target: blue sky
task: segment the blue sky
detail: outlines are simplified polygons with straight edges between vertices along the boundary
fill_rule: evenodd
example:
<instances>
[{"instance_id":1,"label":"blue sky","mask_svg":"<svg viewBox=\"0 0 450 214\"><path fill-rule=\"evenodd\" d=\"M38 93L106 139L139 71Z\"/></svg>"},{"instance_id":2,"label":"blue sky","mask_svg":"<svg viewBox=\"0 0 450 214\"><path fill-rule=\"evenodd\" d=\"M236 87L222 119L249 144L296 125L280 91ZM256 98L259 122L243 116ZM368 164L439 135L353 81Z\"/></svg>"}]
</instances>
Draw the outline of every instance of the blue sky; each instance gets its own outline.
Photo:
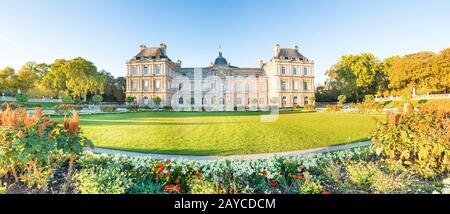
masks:
<instances>
[{"instance_id":1,"label":"blue sky","mask_svg":"<svg viewBox=\"0 0 450 214\"><path fill-rule=\"evenodd\" d=\"M380 58L425 50L437 52L450 46L450 0L378 0L328 0L305 1L217 0L199 0L193 1L183 0L155 1L109 0L0 0L0 68L11 66L17 69L27 61L33 61L50 63L56 58L70 58L81 56L95 63L98 68L107 70L117 77L125 74L124 62L138 52L140 44L155 46L164 41L168 46L168 54L174 60L181 59L184 66L205 66L215 59L220 44L225 57L234 65L244 67L257 67L260 59L267 61L273 54L273 45L278 42L283 47L291 47L298 43L301 53L316 62L316 84L325 81L325 70L335 63L341 55L365 52L372 52Z\"/></svg>"}]
</instances>

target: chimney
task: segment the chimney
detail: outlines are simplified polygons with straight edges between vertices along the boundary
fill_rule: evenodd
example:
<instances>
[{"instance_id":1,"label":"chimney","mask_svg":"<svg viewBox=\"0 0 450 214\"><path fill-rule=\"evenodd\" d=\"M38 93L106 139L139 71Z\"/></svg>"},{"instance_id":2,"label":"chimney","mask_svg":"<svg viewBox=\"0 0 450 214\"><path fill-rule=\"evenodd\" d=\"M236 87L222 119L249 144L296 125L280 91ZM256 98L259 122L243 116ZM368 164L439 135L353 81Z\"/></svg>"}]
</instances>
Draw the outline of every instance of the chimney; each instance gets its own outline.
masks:
<instances>
[{"instance_id":1,"label":"chimney","mask_svg":"<svg viewBox=\"0 0 450 214\"><path fill-rule=\"evenodd\" d=\"M274 51L274 55L275 57L278 56L278 55L280 51L280 45L277 43L275 46Z\"/></svg>"},{"instance_id":2,"label":"chimney","mask_svg":"<svg viewBox=\"0 0 450 214\"><path fill-rule=\"evenodd\" d=\"M260 67L261 69L264 65L264 61L262 60L259 61Z\"/></svg>"},{"instance_id":3,"label":"chimney","mask_svg":"<svg viewBox=\"0 0 450 214\"><path fill-rule=\"evenodd\" d=\"M177 61L177 63L181 68L182 62L179 58Z\"/></svg>"},{"instance_id":4,"label":"chimney","mask_svg":"<svg viewBox=\"0 0 450 214\"><path fill-rule=\"evenodd\" d=\"M294 45L294 47L293 48L297 51L299 51L299 46L298 45Z\"/></svg>"},{"instance_id":5,"label":"chimney","mask_svg":"<svg viewBox=\"0 0 450 214\"><path fill-rule=\"evenodd\" d=\"M160 49L162 53L163 56L166 56L166 52L167 46L165 43L161 43L160 45Z\"/></svg>"},{"instance_id":6,"label":"chimney","mask_svg":"<svg viewBox=\"0 0 450 214\"><path fill-rule=\"evenodd\" d=\"M147 48L146 45L142 44L141 43L140 48L141 52L143 49Z\"/></svg>"}]
</instances>

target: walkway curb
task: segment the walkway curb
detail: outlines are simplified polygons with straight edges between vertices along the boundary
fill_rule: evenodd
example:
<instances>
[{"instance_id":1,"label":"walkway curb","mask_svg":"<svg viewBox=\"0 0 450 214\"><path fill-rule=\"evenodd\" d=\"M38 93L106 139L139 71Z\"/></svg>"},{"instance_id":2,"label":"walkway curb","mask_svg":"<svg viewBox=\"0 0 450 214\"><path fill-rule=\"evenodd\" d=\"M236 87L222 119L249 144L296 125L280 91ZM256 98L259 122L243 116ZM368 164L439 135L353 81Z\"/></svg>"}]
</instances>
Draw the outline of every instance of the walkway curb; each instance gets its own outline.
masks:
<instances>
[{"instance_id":1,"label":"walkway curb","mask_svg":"<svg viewBox=\"0 0 450 214\"><path fill-rule=\"evenodd\" d=\"M272 153L256 154L242 155L220 156L203 156L181 155L170 155L162 154L144 153L116 150L100 148L88 149L86 150L98 153L116 155L123 155L131 157L150 157L156 159L182 159L198 161L202 161L224 159L266 159L271 158L275 156L288 156L299 155L314 154L333 151L343 150L360 147L368 146L372 144L372 141L363 141L363 142L334 146L316 148L312 149L292 151Z\"/></svg>"}]
</instances>

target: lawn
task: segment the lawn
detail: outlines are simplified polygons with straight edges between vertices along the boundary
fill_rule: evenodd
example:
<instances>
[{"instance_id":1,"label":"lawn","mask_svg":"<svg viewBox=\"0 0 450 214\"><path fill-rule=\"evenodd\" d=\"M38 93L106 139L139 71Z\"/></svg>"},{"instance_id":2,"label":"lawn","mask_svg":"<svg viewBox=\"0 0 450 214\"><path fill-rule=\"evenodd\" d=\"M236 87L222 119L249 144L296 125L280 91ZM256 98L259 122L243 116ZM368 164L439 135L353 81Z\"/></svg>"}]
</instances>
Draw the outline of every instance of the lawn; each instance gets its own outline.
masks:
<instances>
[{"instance_id":1,"label":"lawn","mask_svg":"<svg viewBox=\"0 0 450 214\"><path fill-rule=\"evenodd\" d=\"M261 122L262 113L253 112L142 112L140 113L127 113L81 116L81 126L86 136L92 140L97 147L134 151L167 154L206 155L227 155L265 153L307 149L348 143L367 140L370 132L375 126L374 116L380 118L381 114L334 113L328 112L306 113L282 113L275 122Z\"/></svg>"}]
</instances>

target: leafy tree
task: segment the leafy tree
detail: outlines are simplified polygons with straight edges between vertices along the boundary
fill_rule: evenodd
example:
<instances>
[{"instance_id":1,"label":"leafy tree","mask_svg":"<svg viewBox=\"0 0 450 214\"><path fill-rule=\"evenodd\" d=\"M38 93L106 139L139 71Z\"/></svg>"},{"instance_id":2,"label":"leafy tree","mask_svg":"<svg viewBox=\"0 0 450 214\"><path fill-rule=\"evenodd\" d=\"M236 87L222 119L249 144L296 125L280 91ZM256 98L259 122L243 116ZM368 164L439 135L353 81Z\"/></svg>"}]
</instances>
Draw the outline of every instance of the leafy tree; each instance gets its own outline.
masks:
<instances>
[{"instance_id":1,"label":"leafy tree","mask_svg":"<svg viewBox=\"0 0 450 214\"><path fill-rule=\"evenodd\" d=\"M370 102L374 101L374 95L368 94L369 95L365 95L364 101L366 102Z\"/></svg>"},{"instance_id":2,"label":"leafy tree","mask_svg":"<svg viewBox=\"0 0 450 214\"><path fill-rule=\"evenodd\" d=\"M92 98L92 100L95 102L93 103L99 104L103 101L103 97L100 95L94 95Z\"/></svg>"},{"instance_id":3,"label":"leafy tree","mask_svg":"<svg viewBox=\"0 0 450 214\"><path fill-rule=\"evenodd\" d=\"M345 95L339 95L338 98L339 103L342 104L347 101L345 100L347 99Z\"/></svg>"},{"instance_id":4,"label":"leafy tree","mask_svg":"<svg viewBox=\"0 0 450 214\"><path fill-rule=\"evenodd\" d=\"M127 102L125 103L131 104L135 102L135 97L131 96L127 97L126 97L125 101Z\"/></svg>"},{"instance_id":5,"label":"leafy tree","mask_svg":"<svg viewBox=\"0 0 450 214\"><path fill-rule=\"evenodd\" d=\"M61 95L61 93L66 93L64 94L69 95L70 93L68 89L66 84L67 76L64 67L67 61L64 59L56 59L50 66L50 71L46 72L43 76L40 82L40 83L44 88L48 89L52 92L54 97L57 97Z\"/></svg>"},{"instance_id":6,"label":"leafy tree","mask_svg":"<svg viewBox=\"0 0 450 214\"><path fill-rule=\"evenodd\" d=\"M153 102L157 105L159 105L161 102L161 98L158 96L156 96L152 98L152 102Z\"/></svg>"},{"instance_id":7,"label":"leafy tree","mask_svg":"<svg viewBox=\"0 0 450 214\"><path fill-rule=\"evenodd\" d=\"M7 67L2 70L0 70L0 90L3 94L4 93L12 95L16 93L19 88L19 83L18 78L16 74L14 69L10 67Z\"/></svg>"},{"instance_id":8,"label":"leafy tree","mask_svg":"<svg viewBox=\"0 0 450 214\"><path fill-rule=\"evenodd\" d=\"M93 63L82 58L78 57L67 61L63 67L66 73L66 85L68 89L70 89L72 95L76 97L84 98L85 101L87 101L87 96L89 92L98 93L98 92L102 93L104 89L104 79L105 77L98 72L97 69Z\"/></svg>"},{"instance_id":9,"label":"leafy tree","mask_svg":"<svg viewBox=\"0 0 450 214\"><path fill-rule=\"evenodd\" d=\"M450 48L448 48L443 50L432 58L432 63L431 74L429 78L427 80L430 85L430 88L432 92L442 92L446 93L450 92Z\"/></svg>"},{"instance_id":10,"label":"leafy tree","mask_svg":"<svg viewBox=\"0 0 450 214\"><path fill-rule=\"evenodd\" d=\"M313 104L315 100L315 97L313 96L309 96L307 97L308 101L309 104Z\"/></svg>"}]
</instances>

